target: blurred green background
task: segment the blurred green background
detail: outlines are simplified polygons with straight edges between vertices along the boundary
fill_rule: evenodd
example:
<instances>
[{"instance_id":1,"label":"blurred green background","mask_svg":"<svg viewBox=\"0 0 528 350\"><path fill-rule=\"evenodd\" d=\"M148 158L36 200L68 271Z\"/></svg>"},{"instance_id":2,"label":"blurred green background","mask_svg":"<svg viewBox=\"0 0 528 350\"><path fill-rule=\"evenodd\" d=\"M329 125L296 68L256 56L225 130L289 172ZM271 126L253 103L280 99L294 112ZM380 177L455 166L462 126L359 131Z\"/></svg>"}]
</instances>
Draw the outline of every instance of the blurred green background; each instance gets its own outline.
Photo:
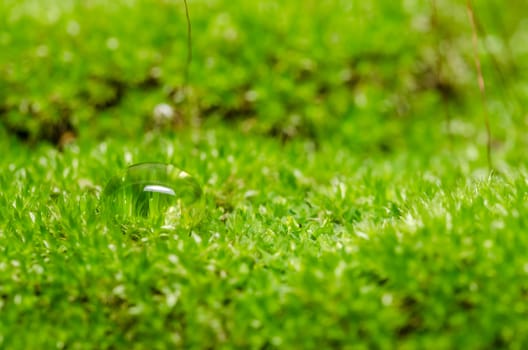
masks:
<instances>
[{"instance_id":1,"label":"blurred green background","mask_svg":"<svg viewBox=\"0 0 528 350\"><path fill-rule=\"evenodd\" d=\"M190 67L187 94L183 94L187 49L187 27L183 1L85 1L5 0L0 3L0 122L8 133L29 144L44 141L60 144L74 138L139 137L146 132L180 130L226 124L243 132L269 136L285 142L293 138L313 140L315 145L329 139L361 152L391 152L396 149L419 147L432 152L447 143L469 143L480 146L485 143L483 109L487 107L492 123L494 152L503 154L511 161L518 161L519 153L510 151L527 145L521 131L527 124L525 106L528 96L526 80L528 56L528 2L475 1L473 5L479 33L479 53L487 86L487 102L483 104L479 94L473 58L472 33L465 2L446 0L416 1L356 1L352 0L254 1L189 0L193 32L193 60Z\"/></svg>"}]
</instances>

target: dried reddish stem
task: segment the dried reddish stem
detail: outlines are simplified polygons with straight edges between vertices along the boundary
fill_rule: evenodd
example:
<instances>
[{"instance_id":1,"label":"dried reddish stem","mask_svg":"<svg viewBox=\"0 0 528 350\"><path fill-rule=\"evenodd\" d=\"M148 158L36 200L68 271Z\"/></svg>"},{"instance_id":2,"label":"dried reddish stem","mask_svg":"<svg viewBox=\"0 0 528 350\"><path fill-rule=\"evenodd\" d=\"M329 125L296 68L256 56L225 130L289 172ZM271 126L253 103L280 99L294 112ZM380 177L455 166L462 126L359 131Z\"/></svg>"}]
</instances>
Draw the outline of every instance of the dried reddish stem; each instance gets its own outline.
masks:
<instances>
[{"instance_id":1,"label":"dried reddish stem","mask_svg":"<svg viewBox=\"0 0 528 350\"><path fill-rule=\"evenodd\" d=\"M487 140L486 144L487 148L487 160L489 169L492 170L491 147L492 140L491 139L491 133L490 120L487 107L486 87L484 77L482 72L481 63L478 51L478 32L475 19L473 8L470 0L466 1L467 8L467 12L468 16L472 29L472 38L474 55L474 59L478 77L478 83L483 103L483 107L484 119L486 130L487 136Z\"/></svg>"}]
</instances>

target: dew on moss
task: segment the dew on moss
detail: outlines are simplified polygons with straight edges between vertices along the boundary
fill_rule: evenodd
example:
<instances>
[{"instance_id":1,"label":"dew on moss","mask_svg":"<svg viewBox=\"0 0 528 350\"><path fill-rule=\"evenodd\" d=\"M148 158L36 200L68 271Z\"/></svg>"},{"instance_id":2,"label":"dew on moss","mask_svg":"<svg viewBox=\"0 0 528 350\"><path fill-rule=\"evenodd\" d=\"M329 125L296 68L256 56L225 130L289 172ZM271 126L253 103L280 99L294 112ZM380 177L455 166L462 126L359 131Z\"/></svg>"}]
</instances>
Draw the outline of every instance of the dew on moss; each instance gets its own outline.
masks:
<instances>
[{"instance_id":1,"label":"dew on moss","mask_svg":"<svg viewBox=\"0 0 528 350\"><path fill-rule=\"evenodd\" d=\"M202 190L197 180L186 172L170 164L158 163L141 163L130 166L120 174L113 177L105 187L102 198L105 210L112 217L123 220L130 219L146 219L166 225L175 226L179 224L188 224L196 218L197 212L202 209L198 206L202 198Z\"/></svg>"}]
</instances>

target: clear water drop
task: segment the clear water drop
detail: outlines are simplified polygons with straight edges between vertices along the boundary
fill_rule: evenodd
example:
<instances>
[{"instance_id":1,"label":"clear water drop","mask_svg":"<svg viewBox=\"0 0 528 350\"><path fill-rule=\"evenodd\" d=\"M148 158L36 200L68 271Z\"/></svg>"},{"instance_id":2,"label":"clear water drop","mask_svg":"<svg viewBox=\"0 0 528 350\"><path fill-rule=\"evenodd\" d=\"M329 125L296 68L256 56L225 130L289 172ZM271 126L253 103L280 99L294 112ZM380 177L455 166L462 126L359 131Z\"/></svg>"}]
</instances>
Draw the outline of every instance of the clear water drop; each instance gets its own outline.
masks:
<instances>
[{"instance_id":1,"label":"clear water drop","mask_svg":"<svg viewBox=\"0 0 528 350\"><path fill-rule=\"evenodd\" d=\"M139 163L129 167L122 173L112 178L104 189L102 198L106 213L111 217L121 221L138 220L146 220L150 223L158 223L165 227L190 226L200 219L203 209L202 190L197 180L186 172L170 164L158 163Z\"/></svg>"}]
</instances>

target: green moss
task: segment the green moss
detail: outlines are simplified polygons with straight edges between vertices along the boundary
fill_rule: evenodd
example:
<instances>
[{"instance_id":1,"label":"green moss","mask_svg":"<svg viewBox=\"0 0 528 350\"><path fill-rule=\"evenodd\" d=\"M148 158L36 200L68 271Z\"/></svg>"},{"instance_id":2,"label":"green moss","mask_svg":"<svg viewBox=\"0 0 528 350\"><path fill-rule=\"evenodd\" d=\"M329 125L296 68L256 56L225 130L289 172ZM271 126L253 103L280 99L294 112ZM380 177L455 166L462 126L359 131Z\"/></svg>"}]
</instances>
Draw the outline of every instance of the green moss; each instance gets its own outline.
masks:
<instances>
[{"instance_id":1,"label":"green moss","mask_svg":"<svg viewBox=\"0 0 528 350\"><path fill-rule=\"evenodd\" d=\"M482 62L488 85L488 107L492 123L495 172L487 169L482 108L472 62L471 33L464 6L451 1L437 1L436 25L431 28L432 12L427 2L273 1L191 1L194 55L187 96L182 95L186 52L186 28L183 2L124 1L56 2L29 0L0 2L0 151L0 327L0 349L56 348L256 348L524 348L526 343L527 237L526 170L523 103L526 99L523 15L527 5L517 4L499 9L493 4L475 3L481 30ZM158 216L142 212L123 219L124 202L103 206L104 187L132 163L167 162L193 175L204 191L196 207L179 202L190 215L169 225L160 224Z\"/></svg>"}]
</instances>

